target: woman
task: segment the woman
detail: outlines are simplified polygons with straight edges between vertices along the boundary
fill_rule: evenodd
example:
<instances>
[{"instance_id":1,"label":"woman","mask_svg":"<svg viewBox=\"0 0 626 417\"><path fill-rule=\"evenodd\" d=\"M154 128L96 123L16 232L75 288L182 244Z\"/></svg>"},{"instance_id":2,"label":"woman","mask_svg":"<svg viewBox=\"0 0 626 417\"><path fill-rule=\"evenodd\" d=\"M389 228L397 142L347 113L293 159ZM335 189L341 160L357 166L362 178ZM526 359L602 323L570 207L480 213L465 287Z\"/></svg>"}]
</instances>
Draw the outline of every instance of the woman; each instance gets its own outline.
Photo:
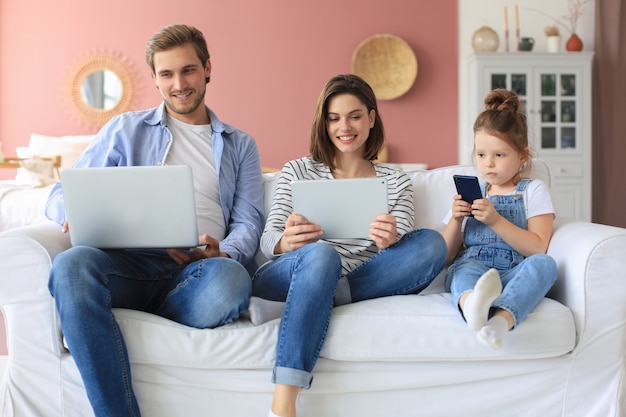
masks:
<instances>
[{"instance_id":1,"label":"woman","mask_svg":"<svg viewBox=\"0 0 626 417\"><path fill-rule=\"evenodd\" d=\"M413 187L406 173L373 162L384 143L384 129L377 107L375 95L370 86L356 75L337 75L328 82L319 99L311 133L310 156L288 162L282 169L261 241L262 250L271 261L259 268L253 280L253 295L267 300L285 301L278 335L277 354L272 380L276 384L270 416L292 417L296 415L296 398L301 389L310 387L313 369L325 338L333 306L379 297L402 294L417 294L427 287L443 268L446 255L445 241L438 232L426 229L414 230ZM369 239L318 240L323 233L321 226L292 211L291 181L336 178L386 177L388 187L388 213L372 219Z\"/></svg>"}]
</instances>

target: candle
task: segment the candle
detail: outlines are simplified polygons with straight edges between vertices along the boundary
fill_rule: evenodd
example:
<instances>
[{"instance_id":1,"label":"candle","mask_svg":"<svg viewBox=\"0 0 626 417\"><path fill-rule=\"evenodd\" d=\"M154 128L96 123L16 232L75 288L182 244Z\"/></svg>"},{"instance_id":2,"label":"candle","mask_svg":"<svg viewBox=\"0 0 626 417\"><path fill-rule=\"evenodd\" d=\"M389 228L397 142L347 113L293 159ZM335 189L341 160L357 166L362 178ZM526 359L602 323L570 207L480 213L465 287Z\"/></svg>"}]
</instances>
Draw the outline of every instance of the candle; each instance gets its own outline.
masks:
<instances>
[{"instance_id":1,"label":"candle","mask_svg":"<svg viewBox=\"0 0 626 417\"><path fill-rule=\"evenodd\" d=\"M515 4L515 29L518 30L519 30L519 23L518 8L518 4Z\"/></svg>"},{"instance_id":2,"label":"candle","mask_svg":"<svg viewBox=\"0 0 626 417\"><path fill-rule=\"evenodd\" d=\"M504 6L504 25L505 31L508 31L508 19L507 6Z\"/></svg>"}]
</instances>

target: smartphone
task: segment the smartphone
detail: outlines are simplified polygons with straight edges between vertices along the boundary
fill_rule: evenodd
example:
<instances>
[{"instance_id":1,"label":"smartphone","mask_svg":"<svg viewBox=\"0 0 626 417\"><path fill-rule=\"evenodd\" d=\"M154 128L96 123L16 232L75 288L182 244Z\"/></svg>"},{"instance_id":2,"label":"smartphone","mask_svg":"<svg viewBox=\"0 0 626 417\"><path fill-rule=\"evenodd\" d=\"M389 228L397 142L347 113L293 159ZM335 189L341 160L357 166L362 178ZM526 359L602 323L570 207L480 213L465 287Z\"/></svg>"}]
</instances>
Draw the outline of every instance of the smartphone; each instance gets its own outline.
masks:
<instances>
[{"instance_id":1,"label":"smartphone","mask_svg":"<svg viewBox=\"0 0 626 417\"><path fill-rule=\"evenodd\" d=\"M481 190L477 176L457 175L453 176L457 191L462 197L463 200L471 204L474 200L483 198Z\"/></svg>"}]
</instances>

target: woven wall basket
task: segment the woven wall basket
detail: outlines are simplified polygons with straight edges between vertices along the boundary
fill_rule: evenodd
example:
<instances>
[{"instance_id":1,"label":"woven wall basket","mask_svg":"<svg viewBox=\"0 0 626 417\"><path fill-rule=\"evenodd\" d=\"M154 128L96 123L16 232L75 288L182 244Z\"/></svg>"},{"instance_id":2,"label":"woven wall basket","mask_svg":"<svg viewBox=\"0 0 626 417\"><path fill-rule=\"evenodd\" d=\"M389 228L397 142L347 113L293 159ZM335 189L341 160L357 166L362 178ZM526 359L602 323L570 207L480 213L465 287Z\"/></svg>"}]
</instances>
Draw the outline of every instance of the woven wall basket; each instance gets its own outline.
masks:
<instances>
[{"instance_id":1,"label":"woven wall basket","mask_svg":"<svg viewBox=\"0 0 626 417\"><path fill-rule=\"evenodd\" d=\"M354 52L352 59L352 72L361 77L370 84L379 100L391 100L399 97L408 92L413 85L417 75L418 65L416 57L412 49L406 41L394 35L386 34L379 34L371 37L361 42Z\"/></svg>"}]
</instances>

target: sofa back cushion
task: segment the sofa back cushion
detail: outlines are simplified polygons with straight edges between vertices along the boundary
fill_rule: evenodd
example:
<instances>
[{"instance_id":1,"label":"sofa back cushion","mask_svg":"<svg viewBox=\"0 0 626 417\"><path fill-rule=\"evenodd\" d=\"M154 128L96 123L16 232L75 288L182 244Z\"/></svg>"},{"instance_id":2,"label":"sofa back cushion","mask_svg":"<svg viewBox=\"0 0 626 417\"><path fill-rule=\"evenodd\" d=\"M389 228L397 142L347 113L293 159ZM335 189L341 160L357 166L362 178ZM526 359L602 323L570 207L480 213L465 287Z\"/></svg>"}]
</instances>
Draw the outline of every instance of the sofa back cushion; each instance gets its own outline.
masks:
<instances>
[{"instance_id":1,"label":"sofa back cushion","mask_svg":"<svg viewBox=\"0 0 626 417\"><path fill-rule=\"evenodd\" d=\"M407 172L414 186L415 228L429 228L441 231L444 227L443 220L451 206L453 197L456 193L453 177L454 174L477 175L476 169L470 165L457 165L427 170L411 170ZM264 174L265 188L265 204L266 216L269 212L276 184L280 172ZM540 159L533 159L532 164L533 170L530 178L542 179L549 187L551 182L550 172L545 162ZM395 164L386 164L392 166Z\"/></svg>"},{"instance_id":2,"label":"sofa back cushion","mask_svg":"<svg viewBox=\"0 0 626 417\"><path fill-rule=\"evenodd\" d=\"M476 169L470 165L458 165L423 171L411 171L407 172L413 183L415 190L415 228L429 228L441 231L445 226L442 221L450 209L456 191L453 179L453 174L472 175L478 175ZM550 186L551 182L550 173L546 163L539 159L533 159L532 166L531 178L540 179Z\"/></svg>"}]
</instances>

